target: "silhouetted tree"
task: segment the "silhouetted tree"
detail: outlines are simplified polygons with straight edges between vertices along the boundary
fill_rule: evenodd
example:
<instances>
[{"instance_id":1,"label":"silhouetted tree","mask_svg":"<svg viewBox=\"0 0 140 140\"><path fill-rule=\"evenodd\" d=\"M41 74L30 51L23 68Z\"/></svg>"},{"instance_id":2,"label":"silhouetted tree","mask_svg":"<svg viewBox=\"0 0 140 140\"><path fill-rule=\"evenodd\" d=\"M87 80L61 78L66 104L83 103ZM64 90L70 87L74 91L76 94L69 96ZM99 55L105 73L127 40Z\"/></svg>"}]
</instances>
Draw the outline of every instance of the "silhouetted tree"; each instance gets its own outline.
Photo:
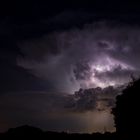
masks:
<instances>
[{"instance_id":1,"label":"silhouetted tree","mask_svg":"<svg viewBox=\"0 0 140 140\"><path fill-rule=\"evenodd\" d=\"M134 136L134 135L138 134L139 130L138 128L140 125L140 114L139 116L140 110L140 97L139 99L140 91L140 79L136 80L133 79L133 81L129 83L129 85L123 90L123 94L118 96L117 99L116 104L116 108L113 109L113 113L115 117L116 132L119 134L124 135Z\"/></svg>"}]
</instances>

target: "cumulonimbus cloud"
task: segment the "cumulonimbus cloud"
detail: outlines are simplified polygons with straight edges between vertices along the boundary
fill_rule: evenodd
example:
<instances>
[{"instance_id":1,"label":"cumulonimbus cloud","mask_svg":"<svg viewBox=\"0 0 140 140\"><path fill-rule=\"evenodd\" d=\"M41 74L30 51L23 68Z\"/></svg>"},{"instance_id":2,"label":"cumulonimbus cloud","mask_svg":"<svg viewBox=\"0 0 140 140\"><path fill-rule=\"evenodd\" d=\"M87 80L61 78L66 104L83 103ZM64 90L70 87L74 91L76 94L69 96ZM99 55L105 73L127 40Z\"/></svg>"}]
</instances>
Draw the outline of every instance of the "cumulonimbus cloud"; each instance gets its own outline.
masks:
<instances>
[{"instance_id":1,"label":"cumulonimbus cloud","mask_svg":"<svg viewBox=\"0 0 140 140\"><path fill-rule=\"evenodd\" d=\"M140 51L139 44L140 46L140 28L126 25L108 24L108 22L100 22L88 25L84 25L82 29L74 28L69 30L61 31L56 31L46 35L38 39L31 40L27 40L19 43L19 46L24 56L25 57L19 56L17 60L18 65L27 69L34 75L43 79L44 79L52 85L53 85L55 91L71 92L71 93L80 88L88 88L100 86L105 87L111 84L111 82L115 85L119 84L119 79L122 81L121 84L128 82L131 74L138 74L139 72L140 66L138 62Z\"/></svg>"}]
</instances>

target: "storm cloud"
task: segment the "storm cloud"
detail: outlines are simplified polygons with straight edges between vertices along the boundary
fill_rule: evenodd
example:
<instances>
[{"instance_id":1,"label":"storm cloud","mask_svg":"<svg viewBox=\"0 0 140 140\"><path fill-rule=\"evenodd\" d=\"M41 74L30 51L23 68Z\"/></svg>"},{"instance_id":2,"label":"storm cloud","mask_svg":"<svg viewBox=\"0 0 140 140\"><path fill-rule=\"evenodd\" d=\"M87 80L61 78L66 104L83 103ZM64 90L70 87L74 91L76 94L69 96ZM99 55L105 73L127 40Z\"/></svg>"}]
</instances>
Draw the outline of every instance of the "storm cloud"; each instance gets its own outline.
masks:
<instances>
[{"instance_id":1,"label":"storm cloud","mask_svg":"<svg viewBox=\"0 0 140 140\"><path fill-rule=\"evenodd\" d=\"M17 60L18 65L26 69L31 73L37 77L41 78L54 87L53 90L57 91L66 92L72 93L80 88L105 87L112 85L114 86L126 83L130 80L130 75L133 74L137 76L139 73L140 66L138 61L140 56L139 55L140 49L139 47L140 43L139 39L140 35L140 27L136 26L131 26L117 23L113 22L102 22L104 21L90 24L86 24L81 28L74 28L67 30L57 31L49 33L38 39L26 40L21 42L20 41L18 45L24 55L18 57Z\"/></svg>"},{"instance_id":2,"label":"storm cloud","mask_svg":"<svg viewBox=\"0 0 140 140\"><path fill-rule=\"evenodd\" d=\"M59 131L65 131L69 130L71 132L84 132L88 133L95 132L104 132L104 128L105 126L107 131L115 131L114 125L113 116L110 112L112 107L114 107L115 103L115 98L118 93L121 89L116 89L112 87L108 87L104 89L99 88L87 89L81 89L73 94L55 93L40 91L33 91L19 92L21 93L15 92L11 92L0 95L0 105L1 123L2 127L1 127L0 131L4 131L11 127L16 127L16 126L29 124L35 126L43 128L44 130Z\"/></svg>"},{"instance_id":3,"label":"storm cloud","mask_svg":"<svg viewBox=\"0 0 140 140\"><path fill-rule=\"evenodd\" d=\"M140 51L139 47L140 41L139 37L140 33L140 27L136 26L131 26L114 22L106 22L103 21L99 22L94 22L91 24L85 24L80 28L76 27L66 30L58 30L47 33L37 38L26 39L18 41L17 45L19 48L21 53L16 58L16 63L18 67L24 70L35 78L41 80L46 87L39 91L34 90L16 93L8 93L4 95L1 95L1 118L6 123L1 125L5 128L24 124L26 123L40 127L46 130L65 131L70 130L70 132L103 132L105 127L109 131L115 131L113 116L111 113L111 109L115 106L115 97L122 92L121 91L127 83L131 80L131 76L139 76L140 66L138 61L140 57L139 53ZM15 113L11 117L7 119L6 116L10 116L11 112L6 111L10 110ZM2 111L2 106L6 109ZM23 114L26 114L23 118Z\"/></svg>"}]
</instances>

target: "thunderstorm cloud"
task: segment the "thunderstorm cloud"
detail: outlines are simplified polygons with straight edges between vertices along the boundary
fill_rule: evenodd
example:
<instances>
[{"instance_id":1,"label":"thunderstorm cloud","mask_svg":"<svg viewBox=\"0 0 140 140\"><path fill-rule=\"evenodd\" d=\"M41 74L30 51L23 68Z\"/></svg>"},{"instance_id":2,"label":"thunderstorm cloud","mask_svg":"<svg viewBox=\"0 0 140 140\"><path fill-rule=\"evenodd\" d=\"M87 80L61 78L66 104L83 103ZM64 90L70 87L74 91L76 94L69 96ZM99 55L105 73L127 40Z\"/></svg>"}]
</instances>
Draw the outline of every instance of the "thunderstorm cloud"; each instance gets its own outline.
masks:
<instances>
[{"instance_id":1,"label":"thunderstorm cloud","mask_svg":"<svg viewBox=\"0 0 140 140\"><path fill-rule=\"evenodd\" d=\"M67 92L72 93L80 88L90 88L99 86L104 88L110 85L114 86L119 85L126 83L130 81L130 75L138 76L140 67L138 60L139 58L139 51L140 40L139 42L140 29L138 26L134 27L127 25L118 25L114 23L102 22L90 24L86 24L81 28L74 28L67 30L63 31L57 31L49 33L38 39L27 40L19 42L18 46L23 54L23 56L19 56L17 60L18 65L26 69L35 76L40 78L53 85L55 91Z\"/></svg>"},{"instance_id":2,"label":"thunderstorm cloud","mask_svg":"<svg viewBox=\"0 0 140 140\"><path fill-rule=\"evenodd\" d=\"M9 28L9 20L3 22L5 26L1 25L3 29L0 34L8 35L9 42L3 41L6 46L10 46L7 50L3 49L0 52L0 60L2 64L0 72L1 79L0 110L0 131L4 131L11 127L27 124L39 127L45 130L77 132L104 132L104 129L111 132L115 131L113 116L111 113L111 109L115 106L115 99L118 94L120 94L132 77L136 77L139 76L140 70L140 65L139 61L140 57L140 27L118 22L108 21L99 21L93 20L93 22L89 24L83 24L79 27L74 24L80 20L86 20L95 17L87 13L83 17L81 12L77 13L65 12L45 21L43 20L38 23L26 25L24 23L16 25L11 24ZM73 24L71 28L57 30L56 25L63 27L69 23ZM15 50L15 55L13 50L9 48L13 45ZM13 30L16 35L14 36Z\"/></svg>"}]
</instances>

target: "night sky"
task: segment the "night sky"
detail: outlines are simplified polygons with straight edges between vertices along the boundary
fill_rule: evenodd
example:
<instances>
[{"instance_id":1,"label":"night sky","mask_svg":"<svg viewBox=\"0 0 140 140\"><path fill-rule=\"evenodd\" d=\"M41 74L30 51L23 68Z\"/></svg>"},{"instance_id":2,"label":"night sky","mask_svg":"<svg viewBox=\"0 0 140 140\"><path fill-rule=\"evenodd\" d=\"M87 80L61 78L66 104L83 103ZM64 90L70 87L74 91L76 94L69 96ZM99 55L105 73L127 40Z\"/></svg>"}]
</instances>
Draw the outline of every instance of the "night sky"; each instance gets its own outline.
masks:
<instances>
[{"instance_id":1,"label":"night sky","mask_svg":"<svg viewBox=\"0 0 140 140\"><path fill-rule=\"evenodd\" d=\"M117 95L121 94L121 90L125 87L132 77L140 77L140 14L139 5L135 4L118 2L96 2L92 3L88 2L83 3L75 2L68 3L51 1L52 2L34 2L4 3L1 5L0 26L0 132L5 131L12 127L16 127L22 125L30 125L38 127L44 130L55 131L64 131L86 133L109 131L110 133L115 131L113 116L110 111L115 105L115 99Z\"/></svg>"}]
</instances>

